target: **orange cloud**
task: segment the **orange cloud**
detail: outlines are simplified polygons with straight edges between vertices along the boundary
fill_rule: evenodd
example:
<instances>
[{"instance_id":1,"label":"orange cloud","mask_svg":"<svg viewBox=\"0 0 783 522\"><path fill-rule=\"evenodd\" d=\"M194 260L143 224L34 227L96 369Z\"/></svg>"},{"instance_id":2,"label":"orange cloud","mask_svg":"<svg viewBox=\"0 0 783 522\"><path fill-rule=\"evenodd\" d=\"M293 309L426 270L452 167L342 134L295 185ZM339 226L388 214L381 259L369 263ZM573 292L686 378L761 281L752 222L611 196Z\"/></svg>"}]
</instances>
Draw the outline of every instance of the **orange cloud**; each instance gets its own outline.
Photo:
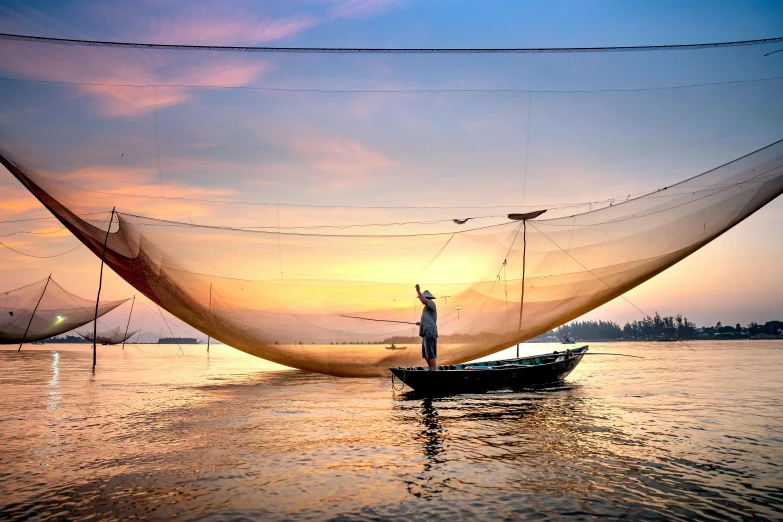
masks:
<instances>
[{"instance_id":1,"label":"orange cloud","mask_svg":"<svg viewBox=\"0 0 783 522\"><path fill-rule=\"evenodd\" d=\"M74 82L74 86L79 92L96 98L98 102L96 108L99 114L110 116L134 116L148 114L158 108L184 103L193 98L194 92L189 86L216 86L235 87L247 85L266 72L270 67L268 63L255 56L251 62L244 56L234 56L223 59L218 63L210 61L208 55L200 55L198 60L181 60L179 55L147 53L120 49L94 48L82 48L74 49L62 46L51 46L44 48L36 48L33 56L28 54L31 49L9 43L10 50L2 61L2 69L8 73L41 80L60 82Z\"/></svg>"},{"instance_id":2,"label":"orange cloud","mask_svg":"<svg viewBox=\"0 0 783 522\"><path fill-rule=\"evenodd\" d=\"M165 78L157 73L146 71L139 73L131 83L145 85L159 85L155 87L118 87L124 80L119 78L109 82L114 85L88 85L82 87L83 92L96 95L100 98L100 113L109 116L133 116L146 114L161 108L187 102L193 97L194 91L188 87L202 85L211 86L236 87L249 84L269 68L265 62L243 63L239 59L226 62L222 62L220 70L194 65L182 74ZM170 86L160 84L175 85Z\"/></svg>"},{"instance_id":3,"label":"orange cloud","mask_svg":"<svg viewBox=\"0 0 783 522\"><path fill-rule=\"evenodd\" d=\"M331 141L317 144L311 150L317 151L321 157L314 161L314 165L323 170L332 172L362 173L374 168L384 167L393 163L390 159L376 152L366 149L361 143L352 141L344 142Z\"/></svg>"},{"instance_id":4,"label":"orange cloud","mask_svg":"<svg viewBox=\"0 0 783 522\"><path fill-rule=\"evenodd\" d=\"M97 95L101 100L101 114L108 116L133 116L148 113L158 108L176 104L183 103L189 99L189 95L185 88L148 88L142 89L135 87L120 87L96 85L94 86L84 86L83 92Z\"/></svg>"},{"instance_id":5,"label":"orange cloud","mask_svg":"<svg viewBox=\"0 0 783 522\"><path fill-rule=\"evenodd\" d=\"M40 208L40 203L35 198L31 197L13 197L4 199L0 199L0 211L4 216L6 213L13 214L17 214Z\"/></svg>"}]
</instances>

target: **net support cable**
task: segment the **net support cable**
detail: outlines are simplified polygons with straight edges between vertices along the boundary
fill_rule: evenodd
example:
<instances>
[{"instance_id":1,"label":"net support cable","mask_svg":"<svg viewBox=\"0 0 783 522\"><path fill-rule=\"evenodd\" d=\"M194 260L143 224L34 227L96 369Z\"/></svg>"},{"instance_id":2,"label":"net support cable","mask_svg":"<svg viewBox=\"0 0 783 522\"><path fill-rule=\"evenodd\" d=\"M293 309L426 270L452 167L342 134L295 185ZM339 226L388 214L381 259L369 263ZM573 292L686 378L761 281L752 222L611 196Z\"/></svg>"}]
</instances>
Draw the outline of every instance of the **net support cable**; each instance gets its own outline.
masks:
<instances>
[{"instance_id":1,"label":"net support cable","mask_svg":"<svg viewBox=\"0 0 783 522\"><path fill-rule=\"evenodd\" d=\"M326 47L274 47L252 46L228 46L144 43L134 42L118 42L95 40L61 38L0 33L0 39L5 40L81 46L140 49L210 51L225 52L276 53L321 54L552 54L669 51L694 50L756 46L783 42L783 37L723 42L637 46L567 47L533 48L398 48Z\"/></svg>"},{"instance_id":2,"label":"net support cable","mask_svg":"<svg viewBox=\"0 0 783 522\"><path fill-rule=\"evenodd\" d=\"M132 315L134 304L135 306L135 295L134 295L127 323L125 333L123 337L122 350L124 350L124 348L127 338L127 334Z\"/></svg>"}]
</instances>

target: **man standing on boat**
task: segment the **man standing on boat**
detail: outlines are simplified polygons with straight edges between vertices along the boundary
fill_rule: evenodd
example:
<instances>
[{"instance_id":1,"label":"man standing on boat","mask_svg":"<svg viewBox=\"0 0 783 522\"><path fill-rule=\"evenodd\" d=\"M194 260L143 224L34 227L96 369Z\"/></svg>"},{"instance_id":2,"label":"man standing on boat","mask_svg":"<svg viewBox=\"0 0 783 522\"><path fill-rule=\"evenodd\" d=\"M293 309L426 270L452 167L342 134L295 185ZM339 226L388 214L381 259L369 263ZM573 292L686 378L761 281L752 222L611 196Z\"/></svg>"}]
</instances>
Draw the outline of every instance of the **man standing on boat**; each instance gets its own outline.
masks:
<instances>
[{"instance_id":1,"label":"man standing on boat","mask_svg":"<svg viewBox=\"0 0 783 522\"><path fill-rule=\"evenodd\" d=\"M415 287L418 297L424 306L421 317L419 334L422 339L422 356L427 362L430 371L437 371L437 340L438 336L437 323L437 310L434 302L435 296L427 290L422 293L418 284Z\"/></svg>"}]
</instances>

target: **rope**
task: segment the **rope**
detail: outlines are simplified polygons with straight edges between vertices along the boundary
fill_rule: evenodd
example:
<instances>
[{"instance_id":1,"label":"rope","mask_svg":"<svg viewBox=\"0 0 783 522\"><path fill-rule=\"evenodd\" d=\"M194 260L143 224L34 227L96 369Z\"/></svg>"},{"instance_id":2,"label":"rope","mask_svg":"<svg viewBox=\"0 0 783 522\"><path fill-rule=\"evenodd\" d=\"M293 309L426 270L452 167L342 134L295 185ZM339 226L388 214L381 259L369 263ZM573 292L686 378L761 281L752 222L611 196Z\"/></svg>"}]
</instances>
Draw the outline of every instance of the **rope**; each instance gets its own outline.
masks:
<instances>
[{"instance_id":1,"label":"rope","mask_svg":"<svg viewBox=\"0 0 783 522\"><path fill-rule=\"evenodd\" d=\"M162 326L157 321L154 316L155 312L142 301L139 303L146 308L152 315L153 320L158 326L162 328ZM176 323L173 323L173 326L178 328L179 330L187 335L194 335L193 333L186 330L180 326ZM167 327L169 327L168 323L166 323ZM172 335L173 337L173 332Z\"/></svg>"},{"instance_id":2,"label":"rope","mask_svg":"<svg viewBox=\"0 0 783 522\"><path fill-rule=\"evenodd\" d=\"M416 325L419 323L403 321L390 320L376 319L366 318L355 316L344 315L340 315L340 317L351 318L369 321L382 322L396 323L405 324L411 324Z\"/></svg>"},{"instance_id":3,"label":"rope","mask_svg":"<svg viewBox=\"0 0 783 522\"><path fill-rule=\"evenodd\" d=\"M173 339L175 337L172 330L167 321L163 315L159 305L156 304L158 311L159 312L161 317L166 325ZM177 341L178 348L180 352L184 355L184 351L182 350L181 346ZM159 338L159 342L160 344L160 340Z\"/></svg>"},{"instance_id":4,"label":"rope","mask_svg":"<svg viewBox=\"0 0 783 522\"><path fill-rule=\"evenodd\" d=\"M445 243L439 250L430 260L419 272L418 276L420 277L425 270L437 259L446 248L457 233L455 231L449 238Z\"/></svg>"},{"instance_id":5,"label":"rope","mask_svg":"<svg viewBox=\"0 0 783 522\"><path fill-rule=\"evenodd\" d=\"M75 247L67 251L58 254L47 256L39 256L25 253L15 249L4 243L0 242L0 246L2 246L13 252L23 256L32 258L41 259L49 259L63 256L74 251L79 248L83 246L81 243Z\"/></svg>"},{"instance_id":6,"label":"rope","mask_svg":"<svg viewBox=\"0 0 783 522\"><path fill-rule=\"evenodd\" d=\"M10 290L2 293L2 295L6 295L6 297L10 294L29 287L40 284L42 282L48 280L51 276L48 277L43 279L42 279L15 289Z\"/></svg>"},{"instance_id":7,"label":"rope","mask_svg":"<svg viewBox=\"0 0 783 522\"><path fill-rule=\"evenodd\" d=\"M271 207L271 206L303 208L346 209L375 210L443 210L496 209L540 208L545 205L549 209L563 209L582 206L591 203L596 204L610 201L610 199L588 202L544 205L531 205L524 206L516 204L507 205L461 206L428 205L424 206L398 205L400 206L382 205L377 206L369 205L332 205L250 201L168 196L164 197L147 194L141 194L121 193L91 189L38 173L34 173L39 177L44 178L50 181L82 191L105 195L146 199L164 199L178 201L186 201L221 204L236 204ZM658 191L645 191L631 194L633 196L651 194ZM83 215L105 214L108 210L104 212L95 212ZM25 220L2 221L0 224L5 223ZM50 219L48 218L35 218L39 219Z\"/></svg>"},{"instance_id":8,"label":"rope","mask_svg":"<svg viewBox=\"0 0 783 522\"><path fill-rule=\"evenodd\" d=\"M255 226L239 227L242 229L257 229L280 230L292 230L333 229L366 228L365 227L402 226L415 224L428 225L449 222L456 222L453 218L423 221L410 221L396 222L374 223L351 224L339 225L319 225L297 226L280 227L272 226ZM464 221L472 219L505 218L508 214L497 214L495 215L473 216L464 219Z\"/></svg>"},{"instance_id":9,"label":"rope","mask_svg":"<svg viewBox=\"0 0 783 522\"><path fill-rule=\"evenodd\" d=\"M146 199L163 199L179 201L189 201L222 204L238 204L260 206L270 206L304 208L358 209L367 210L413 210L430 209L434 210L503 209L534 208L546 207L551 211L605 203L610 203L618 199L617 197L594 201L559 204L517 205L459 206L381 206L359 205L329 205L259 202L180 197L167 197L148 195L120 193L89 189L41 174L36 172L36 175L56 183L86 192L121 197L128 197ZM779 140L732 160L668 187L651 191L642 191L626 195L626 200L617 205L643 198L661 197L654 194L677 187L686 188L687 183L697 178L742 160L754 154L779 144L783 140ZM701 185L710 188L721 186L723 184ZM97 211L86 215L102 214ZM19 220L0 222L1 223L14 222ZM689 189L683 193L694 192ZM728 184L732 187L738 183ZM668 193L662 197L669 197ZM748 180L742 183L751 182Z\"/></svg>"},{"instance_id":10,"label":"rope","mask_svg":"<svg viewBox=\"0 0 783 522\"><path fill-rule=\"evenodd\" d=\"M208 225L188 223L180 221L164 220L136 214L127 213L123 213L123 215L158 223L133 223L138 226L174 227L179 228L195 228L217 230L222 230L255 234L277 234L276 229L268 230L250 230L247 228L240 228L221 225ZM365 237L375 238L388 237L412 237L441 236L449 234L453 234L470 232L489 229L509 225L508 221L505 222L466 229L455 232L444 231L439 232L397 234L331 234L327 233L321 234L290 232L280 232L281 235L294 236L341 237L341 238L350 237L356 238Z\"/></svg>"},{"instance_id":11,"label":"rope","mask_svg":"<svg viewBox=\"0 0 783 522\"><path fill-rule=\"evenodd\" d=\"M483 309L488 298L494 288L496 282L499 281L500 274L507 262L508 256L510 255L519 232L524 224L524 221L522 221L517 229L517 230L502 264L495 279L492 284L489 291L485 296L481 306L478 313L471 326L471 331L484 310Z\"/></svg>"},{"instance_id":12,"label":"rope","mask_svg":"<svg viewBox=\"0 0 783 522\"><path fill-rule=\"evenodd\" d=\"M154 321L156 325L160 327L162 330L162 325L158 322L157 321L155 317L155 311L148 307L144 302L140 300L140 304L143 306L150 312L152 320ZM141 329L138 337L140 338L141 333Z\"/></svg>"},{"instance_id":13,"label":"rope","mask_svg":"<svg viewBox=\"0 0 783 522\"><path fill-rule=\"evenodd\" d=\"M562 47L540 48L346 48L324 47L272 47L163 44L128 42L118 42L94 40L60 38L0 33L0 39L5 40L94 47L169 50L192 50L226 52L272 53L317 54L553 54L639 52L683 50L696 50L720 48L756 46L783 42L783 37L736 41L687 44L674 44L643 46Z\"/></svg>"},{"instance_id":14,"label":"rope","mask_svg":"<svg viewBox=\"0 0 783 522\"><path fill-rule=\"evenodd\" d=\"M398 390L395 386L395 375L396 374L392 373L392 390L395 392L400 392L404 389L405 385L404 380L400 379L402 383L401 387ZM402 367L403 375L405 374L405 369L406 368Z\"/></svg>"},{"instance_id":15,"label":"rope","mask_svg":"<svg viewBox=\"0 0 783 522\"><path fill-rule=\"evenodd\" d=\"M639 358L644 359L644 357L633 355L614 353L591 352L590 352L585 352L577 355L598 355L617 356L630 357L635 358Z\"/></svg>"},{"instance_id":16,"label":"rope","mask_svg":"<svg viewBox=\"0 0 783 522\"><path fill-rule=\"evenodd\" d=\"M783 79L783 75L774 77L752 78L714 82L646 87L590 89L549 89L481 88L433 88L427 89L421 88L399 89L337 89L315 88L296 88L230 85L159 84L141 84L94 82L88 82L1 77L0 80L9 81L99 87L134 88L152 88L163 87L197 89L216 89L273 92L308 93L339 94L400 94L433 93L496 93L537 94L576 94L644 92L674 90L729 85L746 83L776 81Z\"/></svg>"},{"instance_id":17,"label":"rope","mask_svg":"<svg viewBox=\"0 0 783 522\"><path fill-rule=\"evenodd\" d=\"M532 93L528 91L528 103L526 131L525 160L524 162L523 179L521 206L524 206L526 194L526 189L530 148L531 117L532 111Z\"/></svg>"},{"instance_id":18,"label":"rope","mask_svg":"<svg viewBox=\"0 0 783 522\"><path fill-rule=\"evenodd\" d=\"M69 292L59 285L56 281L52 280L52 284L53 283L62 291L79 307L86 311L90 311L91 310L84 306L76 300L77 296ZM101 324L103 327L108 329L107 325L98 319L97 322ZM101 222L101 228L105 224L110 217L105 219Z\"/></svg>"},{"instance_id":19,"label":"rope","mask_svg":"<svg viewBox=\"0 0 783 522\"><path fill-rule=\"evenodd\" d=\"M596 274L580 262L569 253L563 249L531 222L531 226L532 226L555 246L562 251L588 272L605 285L608 289L612 290L613 288ZM630 305L643 314L644 317L652 317L642 310L623 295L621 293L620 297ZM679 343L680 342L693 351L695 351L690 345L678 339Z\"/></svg>"},{"instance_id":20,"label":"rope","mask_svg":"<svg viewBox=\"0 0 783 522\"><path fill-rule=\"evenodd\" d=\"M17 231L6 234L1 235L0 237L9 237L20 234L39 235L49 235L54 234L67 229L63 227L50 231L44 231L38 232L38 230L41 230L39 226L35 228Z\"/></svg>"},{"instance_id":21,"label":"rope","mask_svg":"<svg viewBox=\"0 0 783 522\"><path fill-rule=\"evenodd\" d=\"M19 222L36 221L40 220L59 219L55 216L46 216L48 217L33 218L29 218L12 220L0 221L0 224L15 223ZM105 214L105 212L92 212L90 213L85 213L81 215L88 215Z\"/></svg>"},{"instance_id":22,"label":"rope","mask_svg":"<svg viewBox=\"0 0 783 522\"><path fill-rule=\"evenodd\" d=\"M74 251L83 246L83 243L78 244L77 246L67 251L57 254L49 256L39 256L22 252L11 247L1 242L0 245L20 255L32 258L41 259L49 259L63 256ZM54 216L43 218L33 218L16 220L12 220L0 222L0 224L48 219L58 219ZM83 215L89 215L104 214L103 212L90 212ZM106 222L105 218L102 223ZM62 230L62 228L58 230L56 231Z\"/></svg>"},{"instance_id":23,"label":"rope","mask_svg":"<svg viewBox=\"0 0 783 522\"><path fill-rule=\"evenodd\" d=\"M161 168L160 155L159 135L158 128L158 112L157 91L157 87L155 87L154 92L154 98L155 108L154 112L155 132L157 162L157 164L160 184L161 198L165 198L163 188L163 177Z\"/></svg>"}]
</instances>

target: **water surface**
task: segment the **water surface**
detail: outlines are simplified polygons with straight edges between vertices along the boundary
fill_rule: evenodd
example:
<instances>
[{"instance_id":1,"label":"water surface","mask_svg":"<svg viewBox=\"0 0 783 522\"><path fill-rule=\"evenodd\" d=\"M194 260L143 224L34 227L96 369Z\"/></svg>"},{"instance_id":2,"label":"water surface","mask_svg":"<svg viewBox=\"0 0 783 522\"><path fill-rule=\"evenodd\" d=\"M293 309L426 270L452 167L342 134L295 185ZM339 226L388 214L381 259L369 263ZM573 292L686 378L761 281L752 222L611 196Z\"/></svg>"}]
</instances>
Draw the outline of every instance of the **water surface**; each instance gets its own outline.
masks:
<instances>
[{"instance_id":1,"label":"water surface","mask_svg":"<svg viewBox=\"0 0 783 522\"><path fill-rule=\"evenodd\" d=\"M682 344L666 343L593 343L590 350L644 355L645 359L587 356L562 386L525 392L505 391L428 400L392 391L390 379L344 379L289 370L222 346L185 346L147 345L99 348L98 368L93 376L89 348L82 345L26 346L20 354L12 346L0 351L0 519L122 519L126 518L253 519L583 519L600 517L638 519L783 519L783 341L750 341ZM524 345L525 353L552 351L553 345Z\"/></svg>"}]
</instances>

